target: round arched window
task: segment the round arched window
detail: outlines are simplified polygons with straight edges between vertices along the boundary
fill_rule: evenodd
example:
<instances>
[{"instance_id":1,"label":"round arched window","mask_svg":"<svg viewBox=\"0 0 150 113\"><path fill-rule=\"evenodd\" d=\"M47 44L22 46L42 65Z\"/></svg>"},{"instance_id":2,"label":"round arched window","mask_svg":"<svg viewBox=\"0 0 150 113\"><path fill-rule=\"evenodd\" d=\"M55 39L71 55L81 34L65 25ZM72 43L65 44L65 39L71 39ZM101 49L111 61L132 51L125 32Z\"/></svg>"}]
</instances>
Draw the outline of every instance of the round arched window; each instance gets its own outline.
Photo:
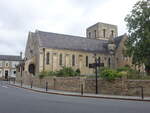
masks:
<instances>
[{"instance_id":1,"label":"round arched window","mask_svg":"<svg viewBox=\"0 0 150 113\"><path fill-rule=\"evenodd\" d=\"M35 65L34 64L30 64L28 68L29 73L33 74L34 76L35 74Z\"/></svg>"}]
</instances>

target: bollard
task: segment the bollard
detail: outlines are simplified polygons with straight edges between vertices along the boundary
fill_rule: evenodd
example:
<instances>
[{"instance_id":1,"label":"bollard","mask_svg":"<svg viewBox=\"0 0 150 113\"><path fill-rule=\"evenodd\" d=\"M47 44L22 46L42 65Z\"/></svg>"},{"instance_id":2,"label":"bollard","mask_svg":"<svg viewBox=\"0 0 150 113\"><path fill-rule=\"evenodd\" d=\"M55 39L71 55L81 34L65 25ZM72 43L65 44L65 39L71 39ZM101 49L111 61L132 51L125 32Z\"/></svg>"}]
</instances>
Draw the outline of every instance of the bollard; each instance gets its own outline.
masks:
<instances>
[{"instance_id":1,"label":"bollard","mask_svg":"<svg viewBox=\"0 0 150 113\"><path fill-rule=\"evenodd\" d=\"M46 93L48 90L48 82L46 82Z\"/></svg>"},{"instance_id":2,"label":"bollard","mask_svg":"<svg viewBox=\"0 0 150 113\"><path fill-rule=\"evenodd\" d=\"M21 88L23 84L22 80L21 79Z\"/></svg>"},{"instance_id":3,"label":"bollard","mask_svg":"<svg viewBox=\"0 0 150 113\"><path fill-rule=\"evenodd\" d=\"M83 95L83 84L81 84L81 95Z\"/></svg>"},{"instance_id":4,"label":"bollard","mask_svg":"<svg viewBox=\"0 0 150 113\"><path fill-rule=\"evenodd\" d=\"M141 86L141 97L143 101L144 97L144 92L143 94L144 90L143 92L143 86Z\"/></svg>"},{"instance_id":5,"label":"bollard","mask_svg":"<svg viewBox=\"0 0 150 113\"><path fill-rule=\"evenodd\" d=\"M15 78L14 80L14 85L15 83Z\"/></svg>"},{"instance_id":6,"label":"bollard","mask_svg":"<svg viewBox=\"0 0 150 113\"><path fill-rule=\"evenodd\" d=\"M33 81L31 81L31 88L32 90L33 82Z\"/></svg>"},{"instance_id":7,"label":"bollard","mask_svg":"<svg viewBox=\"0 0 150 113\"><path fill-rule=\"evenodd\" d=\"M10 77L8 82L9 82L10 85Z\"/></svg>"}]
</instances>

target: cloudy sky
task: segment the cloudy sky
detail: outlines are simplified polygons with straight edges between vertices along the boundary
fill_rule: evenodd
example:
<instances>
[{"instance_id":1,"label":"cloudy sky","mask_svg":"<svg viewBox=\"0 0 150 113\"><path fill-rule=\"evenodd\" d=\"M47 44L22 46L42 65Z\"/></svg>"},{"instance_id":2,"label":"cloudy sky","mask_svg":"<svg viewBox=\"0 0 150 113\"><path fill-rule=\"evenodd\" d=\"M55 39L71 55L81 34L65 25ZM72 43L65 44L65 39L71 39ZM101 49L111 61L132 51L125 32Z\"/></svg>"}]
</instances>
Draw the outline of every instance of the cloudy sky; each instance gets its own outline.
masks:
<instances>
[{"instance_id":1,"label":"cloudy sky","mask_svg":"<svg viewBox=\"0 0 150 113\"><path fill-rule=\"evenodd\" d=\"M85 31L87 27L98 22L103 22L118 25L118 27L119 35L123 34L127 32L126 27L126 23L124 22L124 18L129 12L132 8L132 6L139 0L0 0L0 54L8 54L17 55L21 51L25 52L24 51L27 39L28 33L30 31L40 30L45 31L74 35L81 36L85 36Z\"/></svg>"}]
</instances>

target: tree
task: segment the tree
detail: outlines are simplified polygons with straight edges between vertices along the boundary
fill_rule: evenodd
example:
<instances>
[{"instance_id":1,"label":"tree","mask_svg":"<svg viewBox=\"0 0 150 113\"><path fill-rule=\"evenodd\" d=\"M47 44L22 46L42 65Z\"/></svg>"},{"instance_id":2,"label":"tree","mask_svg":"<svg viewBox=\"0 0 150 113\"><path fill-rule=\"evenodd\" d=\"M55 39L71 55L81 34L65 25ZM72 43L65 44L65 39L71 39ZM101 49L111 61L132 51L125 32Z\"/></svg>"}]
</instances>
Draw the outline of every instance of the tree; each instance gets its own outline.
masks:
<instances>
[{"instance_id":1,"label":"tree","mask_svg":"<svg viewBox=\"0 0 150 113\"><path fill-rule=\"evenodd\" d=\"M125 43L126 48L125 53L128 57L129 56L133 58L133 64L137 65L141 66L140 65L144 64L145 66L145 71L149 73L147 74L150 74L150 1L148 0L147 1L143 0L138 2L134 5L134 6L130 14L128 14L125 18L126 23L127 21L128 34L128 38L126 42Z\"/></svg>"}]
</instances>

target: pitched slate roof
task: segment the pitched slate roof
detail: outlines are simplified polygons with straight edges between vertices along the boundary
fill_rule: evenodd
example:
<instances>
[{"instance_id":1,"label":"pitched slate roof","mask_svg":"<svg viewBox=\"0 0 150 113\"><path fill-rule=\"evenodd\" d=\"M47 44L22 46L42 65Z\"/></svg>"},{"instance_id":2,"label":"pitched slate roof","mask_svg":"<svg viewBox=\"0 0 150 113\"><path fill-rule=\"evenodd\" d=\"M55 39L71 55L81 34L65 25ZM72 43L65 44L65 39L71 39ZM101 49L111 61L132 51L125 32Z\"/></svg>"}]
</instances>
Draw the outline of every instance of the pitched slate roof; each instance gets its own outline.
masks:
<instances>
[{"instance_id":1,"label":"pitched slate roof","mask_svg":"<svg viewBox=\"0 0 150 113\"><path fill-rule=\"evenodd\" d=\"M93 52L100 53L109 54L109 52L107 48L108 40L91 39L84 37L75 36L60 34L48 32L38 31L35 32L39 39L39 43L40 47L50 48L59 49L64 49L73 50L82 51ZM118 44L118 39L117 42Z\"/></svg>"},{"instance_id":2,"label":"pitched slate roof","mask_svg":"<svg viewBox=\"0 0 150 113\"><path fill-rule=\"evenodd\" d=\"M0 60L13 61L21 61L21 57L19 56L6 55L0 55Z\"/></svg>"},{"instance_id":3,"label":"pitched slate roof","mask_svg":"<svg viewBox=\"0 0 150 113\"><path fill-rule=\"evenodd\" d=\"M118 48L121 41L126 34L124 35L122 35L118 37L114 38L114 42L117 48Z\"/></svg>"}]
</instances>

